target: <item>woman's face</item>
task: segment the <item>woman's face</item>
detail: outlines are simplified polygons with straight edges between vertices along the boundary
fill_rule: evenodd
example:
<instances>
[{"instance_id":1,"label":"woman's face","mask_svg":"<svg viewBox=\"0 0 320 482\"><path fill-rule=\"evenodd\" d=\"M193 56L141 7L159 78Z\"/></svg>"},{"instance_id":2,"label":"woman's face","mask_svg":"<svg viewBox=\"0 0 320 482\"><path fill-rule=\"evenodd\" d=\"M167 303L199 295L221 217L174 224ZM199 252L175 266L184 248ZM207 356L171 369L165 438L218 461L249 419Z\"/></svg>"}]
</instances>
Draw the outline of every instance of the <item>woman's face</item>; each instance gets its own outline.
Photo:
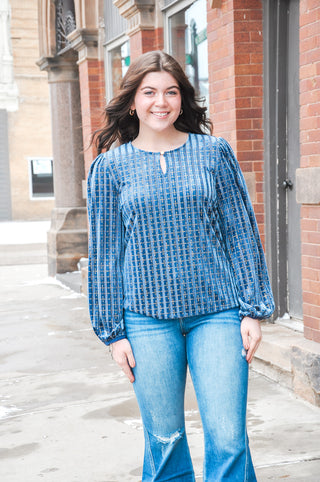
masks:
<instances>
[{"instance_id":1,"label":"woman's face","mask_svg":"<svg viewBox=\"0 0 320 482\"><path fill-rule=\"evenodd\" d=\"M137 90L131 109L135 110L139 120L139 133L143 130L151 130L159 133L174 128L173 124L180 115L181 105L181 95L178 83L172 75L164 71L159 72L151 72L146 74Z\"/></svg>"}]
</instances>

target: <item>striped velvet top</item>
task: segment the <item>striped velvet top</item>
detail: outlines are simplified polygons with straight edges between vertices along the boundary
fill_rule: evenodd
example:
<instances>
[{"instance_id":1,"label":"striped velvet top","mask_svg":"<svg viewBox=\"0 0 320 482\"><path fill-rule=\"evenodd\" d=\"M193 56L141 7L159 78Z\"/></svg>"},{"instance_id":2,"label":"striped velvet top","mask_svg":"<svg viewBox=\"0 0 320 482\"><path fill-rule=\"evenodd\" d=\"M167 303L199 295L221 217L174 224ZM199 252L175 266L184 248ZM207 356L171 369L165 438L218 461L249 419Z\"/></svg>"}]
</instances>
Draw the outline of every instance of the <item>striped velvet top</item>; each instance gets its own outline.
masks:
<instances>
[{"instance_id":1,"label":"striped velvet top","mask_svg":"<svg viewBox=\"0 0 320 482\"><path fill-rule=\"evenodd\" d=\"M91 320L96 334L106 345L126 337L123 316L124 308L160 319L177 318L216 312L239 306L241 315L261 319L269 317L275 309L263 251L253 210L242 173L230 145L223 139L207 135L189 134L186 144L164 153L167 169L165 173L161 169L159 152L148 152L134 147L130 142L98 156L92 164L88 179L89 249L88 295Z\"/></svg>"}]
</instances>

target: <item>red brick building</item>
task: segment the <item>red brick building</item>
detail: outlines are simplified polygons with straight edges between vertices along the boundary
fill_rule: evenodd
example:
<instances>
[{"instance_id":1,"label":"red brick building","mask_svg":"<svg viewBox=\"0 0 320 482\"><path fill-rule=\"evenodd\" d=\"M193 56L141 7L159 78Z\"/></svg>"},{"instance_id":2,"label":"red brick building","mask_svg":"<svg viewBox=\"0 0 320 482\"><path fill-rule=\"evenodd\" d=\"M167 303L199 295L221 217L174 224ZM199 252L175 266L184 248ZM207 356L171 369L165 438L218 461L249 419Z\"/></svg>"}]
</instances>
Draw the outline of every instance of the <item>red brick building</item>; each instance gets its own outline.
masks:
<instances>
[{"instance_id":1,"label":"red brick building","mask_svg":"<svg viewBox=\"0 0 320 482\"><path fill-rule=\"evenodd\" d=\"M320 3L315 0L163 0L158 2L151 0L46 1L39 1L40 45L40 67L47 70L53 98L62 98L82 127L80 143L79 133L66 117L66 111L52 104L54 154L57 203L52 225L51 273L72 269L74 260L85 254L85 203L78 189L95 155L93 147L87 148L91 132L100 125L103 106L112 97L130 61L142 53L154 49L163 49L173 55L183 64L190 79L207 104L216 135L225 137L234 149L246 179L265 248L276 304L273 333L283 341L290 334L284 353L282 344L276 346L281 358L283 352L289 363L275 368L275 373L289 376L289 384L314 403L320 403L319 370L306 368L319 366L320 351L320 250ZM66 236L71 224L74 230L72 241L76 247L73 253L68 253L60 239L64 230ZM77 161L70 164L65 145L66 135L85 147L76 154L70 144L71 157ZM62 186L66 186L65 169L69 175L68 197L62 195ZM65 135L59 138L57 123L63 123ZM268 341L273 331L266 327L265 354ZM57 17L65 30L59 33ZM64 179L58 175L63 166ZM78 229L82 241L75 235Z\"/></svg>"}]
</instances>

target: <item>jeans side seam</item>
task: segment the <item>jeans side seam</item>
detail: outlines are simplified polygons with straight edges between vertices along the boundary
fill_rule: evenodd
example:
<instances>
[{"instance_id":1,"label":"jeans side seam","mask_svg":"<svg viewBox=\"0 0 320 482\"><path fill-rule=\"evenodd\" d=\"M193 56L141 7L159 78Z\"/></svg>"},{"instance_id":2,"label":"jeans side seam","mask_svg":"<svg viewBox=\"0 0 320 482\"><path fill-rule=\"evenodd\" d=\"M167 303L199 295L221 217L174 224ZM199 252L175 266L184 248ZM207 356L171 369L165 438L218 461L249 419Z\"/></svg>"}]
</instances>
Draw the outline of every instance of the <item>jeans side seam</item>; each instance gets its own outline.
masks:
<instances>
[{"instance_id":1,"label":"jeans side seam","mask_svg":"<svg viewBox=\"0 0 320 482\"><path fill-rule=\"evenodd\" d=\"M152 475L154 476L156 472L156 470L152 452L151 447L148 430L145 427L145 434L146 448L146 452L148 455L149 460L152 471Z\"/></svg>"}]
</instances>

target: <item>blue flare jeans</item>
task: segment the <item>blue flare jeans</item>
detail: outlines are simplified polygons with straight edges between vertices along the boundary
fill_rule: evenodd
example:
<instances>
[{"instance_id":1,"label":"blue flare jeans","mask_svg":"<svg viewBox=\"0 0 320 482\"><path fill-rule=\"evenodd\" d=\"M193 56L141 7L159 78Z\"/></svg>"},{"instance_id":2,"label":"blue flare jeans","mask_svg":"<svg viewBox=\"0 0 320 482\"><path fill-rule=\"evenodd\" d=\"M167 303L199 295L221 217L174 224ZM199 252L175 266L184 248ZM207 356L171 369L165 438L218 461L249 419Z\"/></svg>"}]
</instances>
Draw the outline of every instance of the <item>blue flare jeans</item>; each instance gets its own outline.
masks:
<instances>
[{"instance_id":1,"label":"blue flare jeans","mask_svg":"<svg viewBox=\"0 0 320 482\"><path fill-rule=\"evenodd\" d=\"M220 312L174 319L158 319L133 312L125 308L124 318L127 337L131 345L136 362L133 372L135 377L134 388L141 414L144 429L145 449L142 482L175 481L194 482L195 478L185 430L184 403L187 369L188 365L194 387L203 427L205 447L203 475L203 482L254 482L256 479L250 453L246 428L246 416L248 373L248 366L240 332L239 307Z\"/></svg>"}]
</instances>

